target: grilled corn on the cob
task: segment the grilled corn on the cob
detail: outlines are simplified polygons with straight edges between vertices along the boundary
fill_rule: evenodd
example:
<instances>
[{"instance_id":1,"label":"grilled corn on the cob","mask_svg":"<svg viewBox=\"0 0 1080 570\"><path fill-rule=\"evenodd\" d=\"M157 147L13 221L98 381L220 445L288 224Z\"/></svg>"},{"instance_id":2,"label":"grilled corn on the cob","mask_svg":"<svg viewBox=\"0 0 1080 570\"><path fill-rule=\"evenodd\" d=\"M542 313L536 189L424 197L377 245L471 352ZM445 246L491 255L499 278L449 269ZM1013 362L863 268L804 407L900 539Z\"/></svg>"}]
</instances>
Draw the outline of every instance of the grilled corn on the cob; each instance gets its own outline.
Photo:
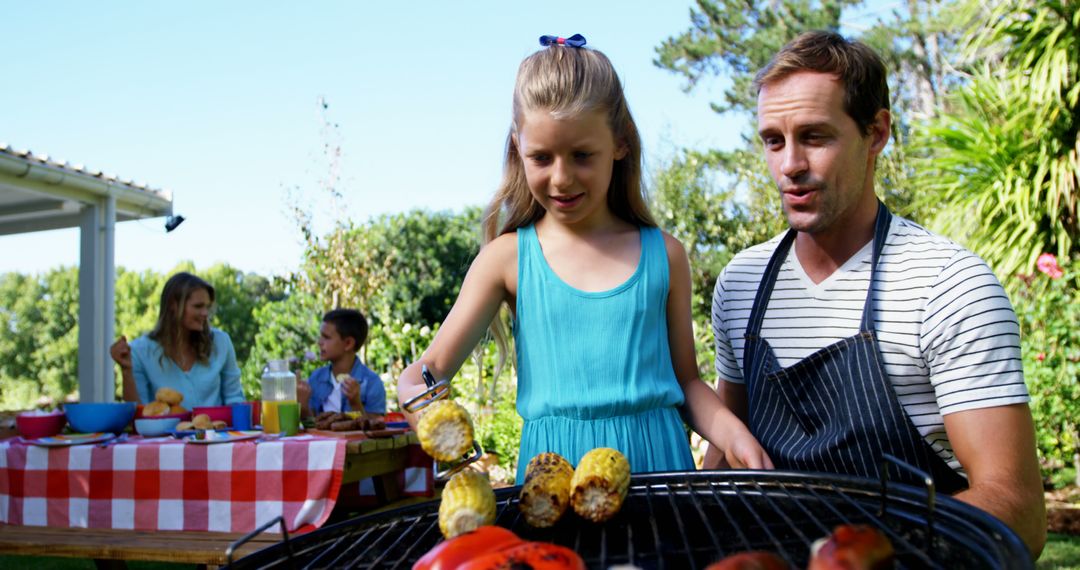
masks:
<instances>
[{"instance_id":1,"label":"grilled corn on the cob","mask_svg":"<svg viewBox=\"0 0 1080 570\"><path fill-rule=\"evenodd\" d=\"M620 509L628 491L630 474L629 462L622 453L613 448L596 448L585 454L580 461L574 473L571 484L571 503L576 513L594 522L603 522L615 515Z\"/></svg>"},{"instance_id":2,"label":"grilled corn on the cob","mask_svg":"<svg viewBox=\"0 0 1080 570\"><path fill-rule=\"evenodd\" d=\"M557 453L546 452L536 455L528 464L520 496L519 507L527 523L534 527L545 528L554 525L562 516L569 505L570 485L575 471L569 462Z\"/></svg>"},{"instance_id":3,"label":"grilled corn on the cob","mask_svg":"<svg viewBox=\"0 0 1080 570\"><path fill-rule=\"evenodd\" d=\"M449 539L482 526L494 523L496 513L494 492L486 474L467 469L455 474L447 483L443 491L438 517L440 529L445 537Z\"/></svg>"},{"instance_id":4,"label":"grilled corn on the cob","mask_svg":"<svg viewBox=\"0 0 1080 570\"><path fill-rule=\"evenodd\" d=\"M431 404L421 417L417 425L417 434L423 450L439 462L449 462L461 459L465 453L473 447L474 430L471 418L463 407L451 400L441 400Z\"/></svg>"}]
</instances>

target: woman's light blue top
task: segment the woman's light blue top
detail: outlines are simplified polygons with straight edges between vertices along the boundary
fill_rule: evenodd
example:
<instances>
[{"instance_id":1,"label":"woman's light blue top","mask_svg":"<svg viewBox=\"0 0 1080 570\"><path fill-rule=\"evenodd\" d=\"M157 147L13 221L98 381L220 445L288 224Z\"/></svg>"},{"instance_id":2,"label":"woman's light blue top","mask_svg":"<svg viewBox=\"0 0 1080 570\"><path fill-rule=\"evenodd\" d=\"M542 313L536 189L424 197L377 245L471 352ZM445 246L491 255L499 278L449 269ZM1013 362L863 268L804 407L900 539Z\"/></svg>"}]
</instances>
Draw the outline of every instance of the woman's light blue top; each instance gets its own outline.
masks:
<instances>
[{"instance_id":1,"label":"woman's light blue top","mask_svg":"<svg viewBox=\"0 0 1080 570\"><path fill-rule=\"evenodd\" d=\"M190 370L185 372L171 359L165 356L159 343L144 335L131 342L132 369L140 402L146 404L154 400L158 389L164 387L173 388L184 396L181 405L189 410L195 407L214 406L243 402L244 398L240 383L240 371L231 339L225 332L211 328L213 346L207 363L196 362Z\"/></svg>"},{"instance_id":2,"label":"woman's light blue top","mask_svg":"<svg viewBox=\"0 0 1080 570\"><path fill-rule=\"evenodd\" d=\"M635 273L621 285L603 292L586 292L568 285L547 265L533 225L518 229L518 286L514 327L518 380L517 408L524 421L516 481L522 483L528 461L545 450L558 453L575 465L588 450L598 447L618 448L628 459L633 472L692 470L694 466L686 433L677 409L685 400L673 368L668 337L667 316L669 269L663 234L656 228L641 227L641 255Z\"/></svg>"}]
</instances>

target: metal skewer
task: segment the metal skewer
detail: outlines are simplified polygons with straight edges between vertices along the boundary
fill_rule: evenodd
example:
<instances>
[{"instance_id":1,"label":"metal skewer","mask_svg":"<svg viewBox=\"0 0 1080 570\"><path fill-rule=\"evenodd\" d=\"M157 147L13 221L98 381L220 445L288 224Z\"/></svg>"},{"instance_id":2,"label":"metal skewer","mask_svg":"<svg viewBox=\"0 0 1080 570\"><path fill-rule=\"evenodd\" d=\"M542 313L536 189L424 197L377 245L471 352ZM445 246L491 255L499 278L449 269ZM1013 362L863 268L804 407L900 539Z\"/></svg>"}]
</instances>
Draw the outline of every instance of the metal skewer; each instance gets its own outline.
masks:
<instances>
[{"instance_id":1,"label":"metal skewer","mask_svg":"<svg viewBox=\"0 0 1080 570\"><path fill-rule=\"evenodd\" d=\"M433 403L449 396L450 388L449 379L439 380L437 381L428 369L426 365L422 365L422 369L421 374L427 387L425 391L403 403L402 406L406 412L415 413L423 409Z\"/></svg>"}]
</instances>

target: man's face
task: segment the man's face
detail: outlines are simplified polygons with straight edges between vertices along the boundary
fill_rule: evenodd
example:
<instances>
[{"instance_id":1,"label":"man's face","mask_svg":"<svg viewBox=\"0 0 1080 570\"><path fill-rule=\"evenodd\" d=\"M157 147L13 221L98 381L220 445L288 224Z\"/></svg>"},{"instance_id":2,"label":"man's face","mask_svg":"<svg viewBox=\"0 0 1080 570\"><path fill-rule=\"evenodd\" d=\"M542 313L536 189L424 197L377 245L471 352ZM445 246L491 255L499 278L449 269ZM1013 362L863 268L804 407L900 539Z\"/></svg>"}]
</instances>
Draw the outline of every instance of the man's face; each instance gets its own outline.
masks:
<instances>
[{"instance_id":1,"label":"man's face","mask_svg":"<svg viewBox=\"0 0 1080 570\"><path fill-rule=\"evenodd\" d=\"M873 167L875 158L888 140L889 114L884 110L879 112L870 134L865 136L843 107L844 91L842 83L830 74L802 71L761 87L758 97L758 127L771 175L781 193L783 210L790 226L795 230L814 234L845 228L865 200L873 200Z\"/></svg>"}]
</instances>

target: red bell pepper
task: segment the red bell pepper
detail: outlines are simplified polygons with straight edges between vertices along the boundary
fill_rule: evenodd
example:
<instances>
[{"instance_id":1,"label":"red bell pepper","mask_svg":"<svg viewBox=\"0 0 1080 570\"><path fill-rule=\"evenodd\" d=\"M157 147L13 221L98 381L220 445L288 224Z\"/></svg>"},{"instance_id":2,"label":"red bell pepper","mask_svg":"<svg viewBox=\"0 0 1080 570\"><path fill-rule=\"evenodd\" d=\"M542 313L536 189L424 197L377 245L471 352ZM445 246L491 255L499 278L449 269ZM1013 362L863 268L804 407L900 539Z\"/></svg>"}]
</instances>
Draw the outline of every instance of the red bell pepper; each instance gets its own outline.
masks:
<instances>
[{"instance_id":1,"label":"red bell pepper","mask_svg":"<svg viewBox=\"0 0 1080 570\"><path fill-rule=\"evenodd\" d=\"M496 552L492 552L476 558L460 566L457 570L511 570L521 568L528 568L532 570L585 570L585 564L581 557L571 549L556 544L541 542L524 542L516 546Z\"/></svg>"},{"instance_id":2,"label":"red bell pepper","mask_svg":"<svg viewBox=\"0 0 1080 570\"><path fill-rule=\"evenodd\" d=\"M522 544L522 540L510 530L497 526L490 525L480 527L475 530L444 541L434 547L414 564L413 570L454 570L460 567L465 563L480 556L496 552Z\"/></svg>"},{"instance_id":3,"label":"red bell pepper","mask_svg":"<svg viewBox=\"0 0 1080 570\"><path fill-rule=\"evenodd\" d=\"M817 541L813 546L808 570L861 569L869 569L874 570L893 567L894 549L890 541L882 532L870 525L839 525L828 538Z\"/></svg>"},{"instance_id":4,"label":"red bell pepper","mask_svg":"<svg viewBox=\"0 0 1080 570\"><path fill-rule=\"evenodd\" d=\"M784 559L773 553L761 551L750 551L734 554L707 566L705 570L787 570L791 567Z\"/></svg>"}]
</instances>

